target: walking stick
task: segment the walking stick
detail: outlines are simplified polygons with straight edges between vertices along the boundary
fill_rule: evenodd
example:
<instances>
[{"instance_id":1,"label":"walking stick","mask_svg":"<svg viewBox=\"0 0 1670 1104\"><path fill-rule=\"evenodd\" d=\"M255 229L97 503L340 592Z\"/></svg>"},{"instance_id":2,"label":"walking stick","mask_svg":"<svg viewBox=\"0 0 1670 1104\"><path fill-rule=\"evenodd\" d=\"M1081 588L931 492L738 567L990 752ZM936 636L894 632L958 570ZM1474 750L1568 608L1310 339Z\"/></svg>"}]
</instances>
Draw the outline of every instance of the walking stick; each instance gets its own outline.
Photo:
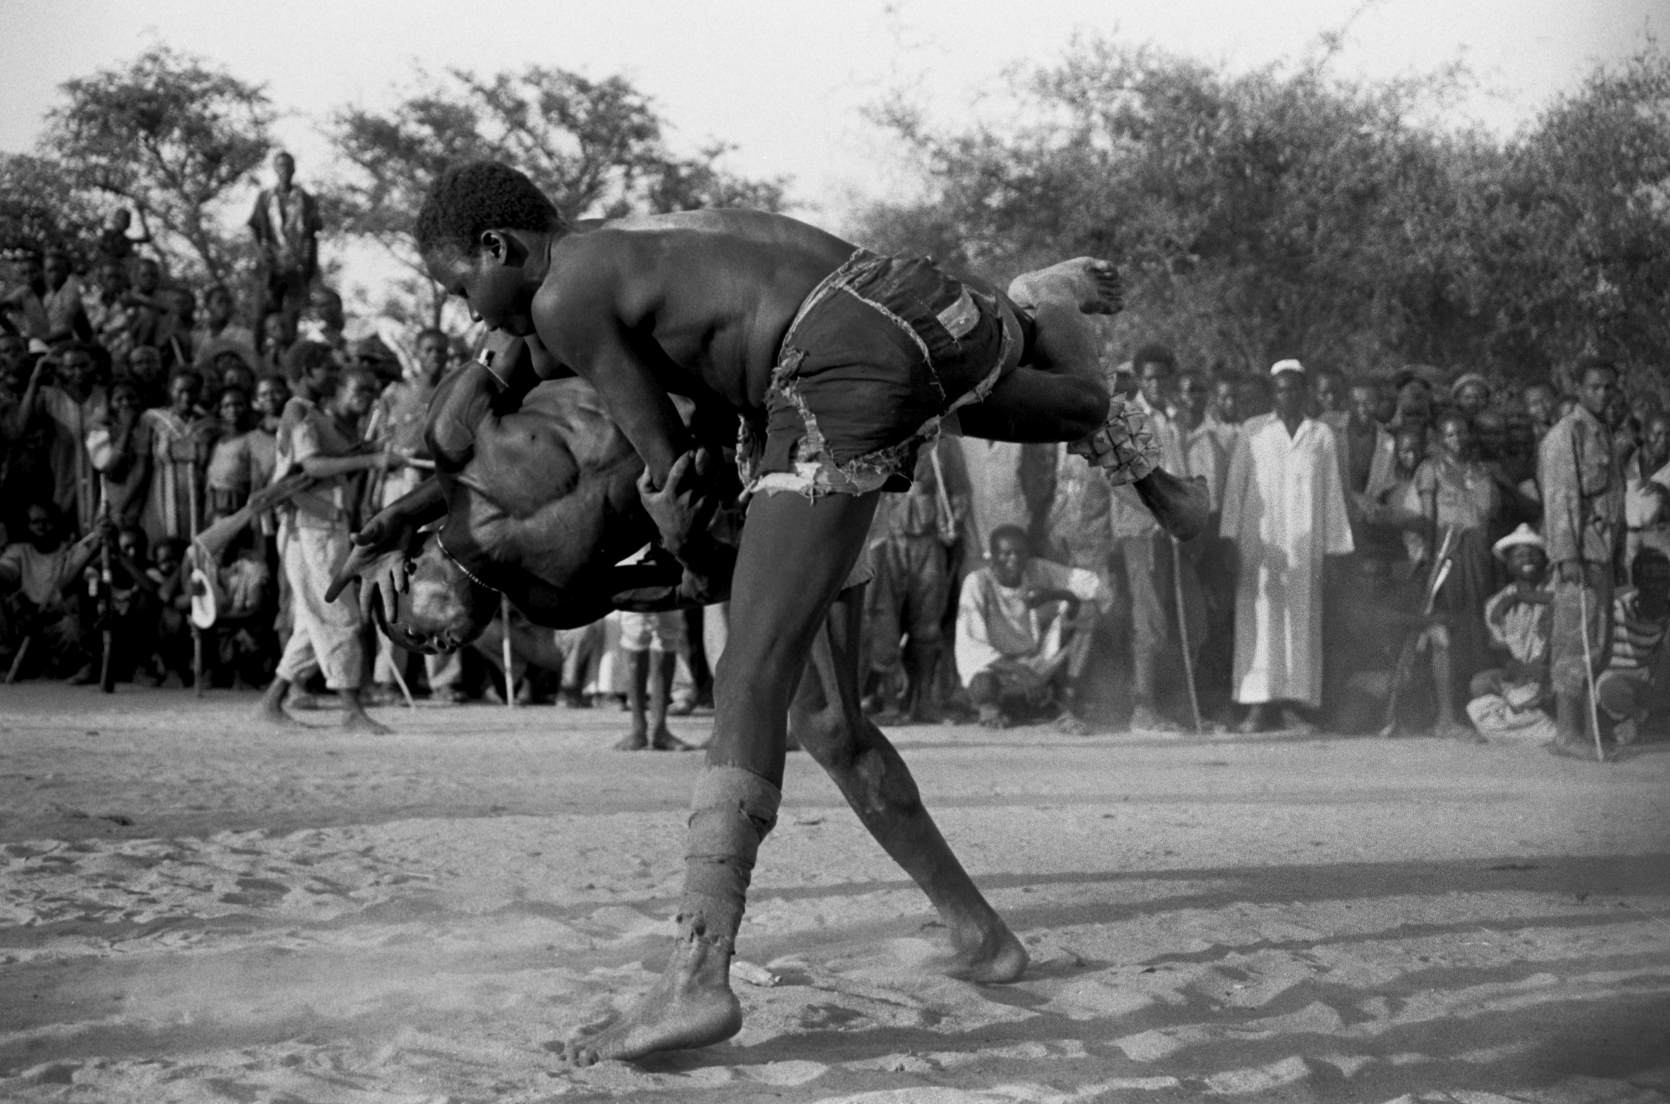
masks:
<instances>
[{"instance_id":1,"label":"walking stick","mask_svg":"<svg viewBox=\"0 0 1670 1104\"><path fill-rule=\"evenodd\" d=\"M1596 689L1596 681L1588 630L1588 613L1586 595L1586 578L1578 589L1582 641L1586 676L1589 719L1597 756L1597 762L1605 762L1606 758L1601 738Z\"/></svg>"},{"instance_id":2,"label":"walking stick","mask_svg":"<svg viewBox=\"0 0 1670 1104\"><path fill-rule=\"evenodd\" d=\"M1181 564L1180 543L1176 537L1167 536L1171 548L1174 583L1174 594L1177 611L1179 637L1195 735L1203 733L1203 723L1198 698L1192 651L1189 640L1183 583L1181 576Z\"/></svg>"},{"instance_id":3,"label":"walking stick","mask_svg":"<svg viewBox=\"0 0 1670 1104\"><path fill-rule=\"evenodd\" d=\"M503 624L503 632L501 652L505 689L505 703L508 708L515 708L514 678L512 672L512 649L510 635L510 616L511 608L508 596L501 594L501 617Z\"/></svg>"},{"instance_id":4,"label":"walking stick","mask_svg":"<svg viewBox=\"0 0 1670 1104\"><path fill-rule=\"evenodd\" d=\"M410 709L416 709L415 700L401 669L401 664L395 661L391 653L390 668L397 686L401 692L406 705ZM410 653L401 652L402 656Z\"/></svg>"}]
</instances>

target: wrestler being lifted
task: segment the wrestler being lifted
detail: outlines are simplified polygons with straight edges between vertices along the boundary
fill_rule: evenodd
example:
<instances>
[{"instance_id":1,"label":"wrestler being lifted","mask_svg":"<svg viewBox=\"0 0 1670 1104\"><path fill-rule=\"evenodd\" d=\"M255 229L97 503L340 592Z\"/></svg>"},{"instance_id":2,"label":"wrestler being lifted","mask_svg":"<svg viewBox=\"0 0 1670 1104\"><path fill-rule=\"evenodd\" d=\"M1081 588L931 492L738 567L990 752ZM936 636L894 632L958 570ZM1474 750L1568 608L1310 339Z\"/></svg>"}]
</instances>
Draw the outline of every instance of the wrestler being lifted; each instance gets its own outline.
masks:
<instances>
[{"instance_id":1,"label":"wrestler being lifted","mask_svg":"<svg viewBox=\"0 0 1670 1104\"><path fill-rule=\"evenodd\" d=\"M1117 309L1117 279L1111 266L1087 259L1045 270L1016 285L1031 315L993 288L953 278L922 259L879 257L785 216L739 211L705 211L570 225L525 176L501 164L475 163L450 169L437 181L417 218L416 239L431 274L492 329L539 339L551 363L537 371L529 357L492 382L510 406L545 374L572 372L590 382L645 466L644 489L653 496L694 444L669 395L721 402L742 416L749 499L732 582L730 641L715 677L715 728L692 803L675 943L662 979L627 1015L568 1044L570 1060L583 1064L717 1042L740 1030L741 1008L728 986L728 968L758 845L776 821L790 699L829 610L859 554L879 491L907 486L917 450L945 425L969 435L1009 441L1066 441L1118 481L1133 483L1161 521L1185 537L1205 523L1205 491L1155 468L1156 448L1140 418L1109 396L1098 369L1095 343L1079 312ZM987 906L951 924L960 973L980 982L1013 981L1027 964L1019 941ZM911 872L954 859L938 834L919 830L885 845ZM680 474L715 468L696 459L685 461Z\"/></svg>"}]
</instances>

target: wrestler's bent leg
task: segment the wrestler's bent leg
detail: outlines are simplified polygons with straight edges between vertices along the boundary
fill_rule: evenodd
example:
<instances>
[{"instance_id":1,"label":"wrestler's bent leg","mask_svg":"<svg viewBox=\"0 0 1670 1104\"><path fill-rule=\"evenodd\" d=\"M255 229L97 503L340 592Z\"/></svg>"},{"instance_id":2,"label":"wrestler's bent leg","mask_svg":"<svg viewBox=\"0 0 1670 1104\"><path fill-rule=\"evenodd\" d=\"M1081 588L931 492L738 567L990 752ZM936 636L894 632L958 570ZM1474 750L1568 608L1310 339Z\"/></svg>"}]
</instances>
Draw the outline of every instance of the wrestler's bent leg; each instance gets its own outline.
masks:
<instances>
[{"instance_id":1,"label":"wrestler's bent leg","mask_svg":"<svg viewBox=\"0 0 1670 1104\"><path fill-rule=\"evenodd\" d=\"M784 763L787 712L813 640L865 541L878 496L825 495L813 500L794 493L766 493L751 500L734 571L728 643L715 675L715 727L690 816L677 936L665 971L652 990L619 1020L570 1040L566 1049L568 1060L584 1066L607 1058L632 1059L663 1050L708 1045L732 1036L741 1028L741 1009L729 985L729 968L757 846L774 823Z\"/></svg>"},{"instance_id":2,"label":"wrestler's bent leg","mask_svg":"<svg viewBox=\"0 0 1670 1104\"><path fill-rule=\"evenodd\" d=\"M790 712L790 726L804 748L828 772L872 836L924 891L948 928L955 957L952 974L979 982L1005 982L1017 979L1029 962L1024 948L969 878L923 805L909 769L885 736L861 711L857 672L862 616L859 588L850 588L837 598L817 639Z\"/></svg>"}]
</instances>

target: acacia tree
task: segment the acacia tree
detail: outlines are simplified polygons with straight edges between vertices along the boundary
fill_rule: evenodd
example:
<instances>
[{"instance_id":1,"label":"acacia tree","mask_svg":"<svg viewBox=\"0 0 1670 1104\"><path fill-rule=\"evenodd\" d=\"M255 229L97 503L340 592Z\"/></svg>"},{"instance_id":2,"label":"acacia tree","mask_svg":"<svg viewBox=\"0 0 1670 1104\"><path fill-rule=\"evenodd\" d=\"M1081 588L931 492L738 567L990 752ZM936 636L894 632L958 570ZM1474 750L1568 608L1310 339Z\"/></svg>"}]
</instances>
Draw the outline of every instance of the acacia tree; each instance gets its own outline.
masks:
<instances>
[{"instance_id":1,"label":"acacia tree","mask_svg":"<svg viewBox=\"0 0 1670 1104\"><path fill-rule=\"evenodd\" d=\"M97 206L87 194L81 191L65 168L55 160L23 154L0 154L0 248L30 246L41 249L61 248L76 256L83 252L83 244L95 236L99 227Z\"/></svg>"},{"instance_id":2,"label":"acacia tree","mask_svg":"<svg viewBox=\"0 0 1670 1104\"><path fill-rule=\"evenodd\" d=\"M1238 78L1165 54L1099 40L1078 43L1062 63L1020 77L1018 120L949 134L933 132L908 106L888 105L878 117L916 150L931 193L916 216L889 206L865 213L865 232L886 245L933 248L933 241L900 241L889 236L912 226L942 240L960 237L965 264L996 277L1080 252L1115 258L1128 280L1128 308L1114 326L1118 343L1164 339L1197 362L1251 365L1289 354L1360 367L1423 357L1430 344L1429 315L1470 313L1465 256L1444 227L1455 214L1450 179L1466 164L1467 139L1439 139L1410 123L1417 111L1449 86L1455 75L1369 87L1329 81L1319 65L1290 72L1273 66Z\"/></svg>"},{"instance_id":3,"label":"acacia tree","mask_svg":"<svg viewBox=\"0 0 1670 1104\"><path fill-rule=\"evenodd\" d=\"M156 45L125 66L68 81L62 87L68 103L49 113L41 149L62 163L80 187L124 199L145 213L165 252L177 259L188 258L211 279L227 279L244 248L239 237L224 232L224 208L230 193L262 163L270 147L271 106L264 90L211 67L203 60Z\"/></svg>"},{"instance_id":4,"label":"acacia tree","mask_svg":"<svg viewBox=\"0 0 1670 1104\"><path fill-rule=\"evenodd\" d=\"M652 102L621 77L592 80L561 69L533 66L485 78L457 68L422 80L420 88L384 113L348 107L334 114L332 139L352 168L338 188L342 230L379 246L410 274L391 289L384 309L398 316L404 303L425 303L423 323L438 325L446 296L427 277L410 236L410 225L430 185L450 163L475 158L500 158L527 173L568 217L668 211L716 205L738 205L777 210L783 202L781 181L754 181L734 176L717 167L729 147L712 144L685 158L669 150L663 123Z\"/></svg>"}]
</instances>

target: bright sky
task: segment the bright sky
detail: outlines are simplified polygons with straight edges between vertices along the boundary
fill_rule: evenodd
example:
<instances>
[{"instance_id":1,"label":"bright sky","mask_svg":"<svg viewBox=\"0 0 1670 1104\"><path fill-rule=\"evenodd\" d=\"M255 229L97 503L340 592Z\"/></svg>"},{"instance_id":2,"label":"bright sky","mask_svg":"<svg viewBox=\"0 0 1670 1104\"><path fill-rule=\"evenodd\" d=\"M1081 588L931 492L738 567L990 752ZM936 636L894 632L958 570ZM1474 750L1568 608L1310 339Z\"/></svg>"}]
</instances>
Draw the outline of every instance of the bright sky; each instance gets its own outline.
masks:
<instances>
[{"instance_id":1,"label":"bright sky","mask_svg":"<svg viewBox=\"0 0 1670 1104\"><path fill-rule=\"evenodd\" d=\"M1305 56L1325 30L1348 29L1333 69L1342 75L1378 78L1429 72L1462 58L1480 79L1481 93L1458 107L1458 115L1506 132L1530 120L1554 95L1573 89L1595 63L1629 56L1649 41L1670 42L1670 4L1660 0L1287 0L838 0L509 0L285 0L281 3L209 2L205 0L3 0L5 30L0 36L0 151L30 150L63 81L124 63L156 41L205 58L246 80L264 83L274 105L287 112L275 131L298 156L300 183L332 175L322 126L336 107L392 105L421 69L466 68L485 74L541 63L600 77L622 74L655 100L681 154L717 139L738 147L726 167L749 176L786 176L799 211L838 230L850 195L878 196L899 185L897 151L863 118L862 109L893 89L910 90L948 124L1012 65L1058 60L1075 33L1112 36L1240 70Z\"/></svg>"}]
</instances>

